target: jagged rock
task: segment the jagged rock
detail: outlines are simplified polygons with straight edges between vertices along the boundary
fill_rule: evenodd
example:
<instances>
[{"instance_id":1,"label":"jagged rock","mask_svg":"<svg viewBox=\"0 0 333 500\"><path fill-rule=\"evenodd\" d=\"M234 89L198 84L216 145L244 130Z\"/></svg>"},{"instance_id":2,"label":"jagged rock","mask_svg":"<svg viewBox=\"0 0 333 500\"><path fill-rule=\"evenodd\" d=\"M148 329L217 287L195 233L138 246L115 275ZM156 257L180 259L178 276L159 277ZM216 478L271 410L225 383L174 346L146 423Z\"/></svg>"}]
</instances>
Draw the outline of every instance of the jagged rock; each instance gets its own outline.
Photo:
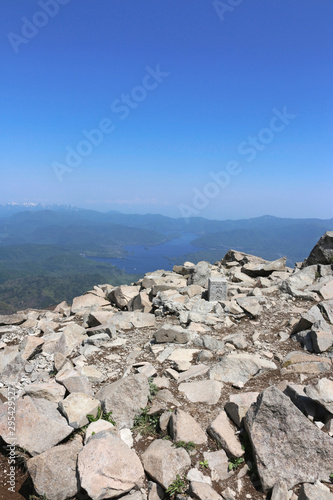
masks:
<instances>
[{"instance_id":1,"label":"jagged rock","mask_svg":"<svg viewBox=\"0 0 333 500\"><path fill-rule=\"evenodd\" d=\"M241 387L253 376L264 370L274 370L278 367L271 361L265 360L256 354L240 353L231 353L223 356L220 362L211 368L209 372L209 378L212 379L224 382L228 382Z\"/></svg>"},{"instance_id":2,"label":"jagged rock","mask_svg":"<svg viewBox=\"0 0 333 500\"><path fill-rule=\"evenodd\" d=\"M232 421L239 427L241 427L244 418L248 410L252 404L256 401L259 394L258 392L246 392L248 393L232 394L229 397L229 401L224 405L225 410Z\"/></svg>"},{"instance_id":3,"label":"jagged rock","mask_svg":"<svg viewBox=\"0 0 333 500\"><path fill-rule=\"evenodd\" d=\"M63 400L59 402L59 407L61 411L67 419L70 426L76 429L80 428L89 423L87 415L97 416L98 410L100 407L100 401L84 393L74 392L76 393L72 393Z\"/></svg>"},{"instance_id":4,"label":"jagged rock","mask_svg":"<svg viewBox=\"0 0 333 500\"><path fill-rule=\"evenodd\" d=\"M314 483L316 484L312 484L306 483L302 484L298 498L298 500L333 500L333 495L328 488L319 482Z\"/></svg>"},{"instance_id":5,"label":"jagged rock","mask_svg":"<svg viewBox=\"0 0 333 500\"><path fill-rule=\"evenodd\" d=\"M148 362L141 362L133 364L133 368L135 369L136 373L140 373L144 374L147 378L154 377L157 375L157 371L156 370L152 364Z\"/></svg>"},{"instance_id":6,"label":"jagged rock","mask_svg":"<svg viewBox=\"0 0 333 500\"><path fill-rule=\"evenodd\" d=\"M324 321L320 320L315 322L312 326L311 333L310 331L311 336L312 344L314 352L318 353L327 351L333 344L333 334L329 325Z\"/></svg>"},{"instance_id":7,"label":"jagged rock","mask_svg":"<svg viewBox=\"0 0 333 500\"><path fill-rule=\"evenodd\" d=\"M166 342L183 344L187 343L190 339L190 331L186 330L179 326L175 325L164 324L159 330L154 333L154 338L157 343L168 343Z\"/></svg>"},{"instance_id":8,"label":"jagged rock","mask_svg":"<svg viewBox=\"0 0 333 500\"><path fill-rule=\"evenodd\" d=\"M108 432L101 432L92 436L79 454L78 459L78 467L82 488L84 488L92 500L100 500L117 497L126 493L136 487L139 488L143 486L144 472L140 461L136 453L132 450L119 438Z\"/></svg>"},{"instance_id":9,"label":"jagged rock","mask_svg":"<svg viewBox=\"0 0 333 500\"><path fill-rule=\"evenodd\" d=\"M303 414L312 418L313 419L320 420L325 418L327 412L323 408L321 405L307 395L305 391L305 386L297 384L288 384L286 388L282 392L289 397L294 404Z\"/></svg>"},{"instance_id":10,"label":"jagged rock","mask_svg":"<svg viewBox=\"0 0 333 500\"><path fill-rule=\"evenodd\" d=\"M183 448L174 448L171 442L160 439L155 439L143 454L141 458L145 470L153 480L160 484L163 488L167 489L177 476L177 474L181 476L191 467L191 461L189 455Z\"/></svg>"},{"instance_id":11,"label":"jagged rock","mask_svg":"<svg viewBox=\"0 0 333 500\"><path fill-rule=\"evenodd\" d=\"M271 500L289 500L289 495L287 486L285 482L284 481L280 481L276 483L275 484L272 491L272 493Z\"/></svg>"},{"instance_id":12,"label":"jagged rock","mask_svg":"<svg viewBox=\"0 0 333 500\"><path fill-rule=\"evenodd\" d=\"M333 381L326 378L321 378L316 385L309 385L305 387L305 392L308 397L315 401L316 401L332 414L333 414Z\"/></svg>"},{"instance_id":13,"label":"jagged rock","mask_svg":"<svg viewBox=\"0 0 333 500\"><path fill-rule=\"evenodd\" d=\"M148 500L164 500L165 497L164 490L161 486L156 483L149 481L148 484Z\"/></svg>"},{"instance_id":14,"label":"jagged rock","mask_svg":"<svg viewBox=\"0 0 333 500\"><path fill-rule=\"evenodd\" d=\"M310 266L314 264L322 264L327 265L332 264L333 254L333 231L327 231L319 240L303 263L303 266Z\"/></svg>"},{"instance_id":15,"label":"jagged rock","mask_svg":"<svg viewBox=\"0 0 333 500\"><path fill-rule=\"evenodd\" d=\"M88 379L85 375L79 374L75 369L64 370L56 375L56 381L61 384L66 388L69 393L73 393L77 392L84 393L91 396L93 395L93 391L90 383Z\"/></svg>"},{"instance_id":16,"label":"jagged rock","mask_svg":"<svg viewBox=\"0 0 333 500\"><path fill-rule=\"evenodd\" d=\"M204 336L199 336L193 339L194 346L195 345L199 347L204 347L210 350L215 351L221 351L223 350L225 345L223 341L220 341L209 335L202 335Z\"/></svg>"},{"instance_id":17,"label":"jagged rock","mask_svg":"<svg viewBox=\"0 0 333 500\"><path fill-rule=\"evenodd\" d=\"M221 500L221 496L208 484L200 482L191 481L190 484L189 490L194 499L195 498L196 498L200 500Z\"/></svg>"},{"instance_id":18,"label":"jagged rock","mask_svg":"<svg viewBox=\"0 0 333 500\"><path fill-rule=\"evenodd\" d=\"M333 456L333 440L315 426L294 406L290 399L275 387L271 386L260 395L256 404L252 405L245 418L245 425L251 441L254 455L263 490L266 491L272 488L276 482L282 480L286 482L288 489L301 482L313 482L318 479L327 480L331 471Z\"/></svg>"},{"instance_id":19,"label":"jagged rock","mask_svg":"<svg viewBox=\"0 0 333 500\"><path fill-rule=\"evenodd\" d=\"M307 373L311 373L316 374L324 373L332 369L332 364L330 359L314 355L306 354L302 352L297 351L293 351L285 356L283 360L282 367L285 372Z\"/></svg>"},{"instance_id":20,"label":"jagged rock","mask_svg":"<svg viewBox=\"0 0 333 500\"><path fill-rule=\"evenodd\" d=\"M14 313L16 314L8 315L0 315L0 326L15 325L19 325L23 323L27 318L27 316L23 313Z\"/></svg>"},{"instance_id":21,"label":"jagged rock","mask_svg":"<svg viewBox=\"0 0 333 500\"><path fill-rule=\"evenodd\" d=\"M118 328L122 330L130 330L134 328L155 327L155 316L152 314L145 313L138 311L132 311L134 312L126 311L122 311L117 313L112 317L111 322Z\"/></svg>"},{"instance_id":22,"label":"jagged rock","mask_svg":"<svg viewBox=\"0 0 333 500\"><path fill-rule=\"evenodd\" d=\"M96 434L100 432L110 432L117 436L118 436L118 433L116 429L112 423L103 419L98 420L90 423L87 428L85 434L84 440L84 444L86 444L90 438L91 437Z\"/></svg>"},{"instance_id":23,"label":"jagged rock","mask_svg":"<svg viewBox=\"0 0 333 500\"><path fill-rule=\"evenodd\" d=\"M65 387L64 387L53 380L53 381L42 383L34 383L29 385L25 387L25 394L33 398L40 398L45 399L51 402L57 403L63 399L65 395L66 391Z\"/></svg>"},{"instance_id":24,"label":"jagged rock","mask_svg":"<svg viewBox=\"0 0 333 500\"><path fill-rule=\"evenodd\" d=\"M248 345L244 335L240 333L236 333L238 334L232 334L228 335L223 338L223 342L228 343L232 345L237 349L245 349Z\"/></svg>"},{"instance_id":25,"label":"jagged rock","mask_svg":"<svg viewBox=\"0 0 333 500\"><path fill-rule=\"evenodd\" d=\"M205 476L201 471L196 468L193 468L189 470L186 476L186 479L189 481L199 482L207 484L212 485L212 482L209 476Z\"/></svg>"},{"instance_id":26,"label":"jagged rock","mask_svg":"<svg viewBox=\"0 0 333 500\"><path fill-rule=\"evenodd\" d=\"M82 327L74 323L72 323L64 328L64 329L55 348L56 351L61 353L66 356L70 355L76 347L80 346L87 337L85 333L85 329Z\"/></svg>"},{"instance_id":27,"label":"jagged rock","mask_svg":"<svg viewBox=\"0 0 333 500\"><path fill-rule=\"evenodd\" d=\"M188 285L193 284L198 285L204 288L207 288L208 284L208 280L211 274L211 266L208 262L202 261L197 264L196 265L193 272L189 278L188 281Z\"/></svg>"},{"instance_id":28,"label":"jagged rock","mask_svg":"<svg viewBox=\"0 0 333 500\"><path fill-rule=\"evenodd\" d=\"M44 496L49 500L65 500L70 497L74 496L78 493L80 486L76 468L78 454L82 448L82 439L77 436L74 440L66 444L60 445L50 449L35 457L27 460L27 468L33 482L37 495Z\"/></svg>"},{"instance_id":29,"label":"jagged rock","mask_svg":"<svg viewBox=\"0 0 333 500\"><path fill-rule=\"evenodd\" d=\"M0 352L0 374L2 382L10 385L11 384L16 383L23 373L27 362L22 357L19 351L19 346L7 346L2 350Z\"/></svg>"},{"instance_id":30,"label":"jagged rock","mask_svg":"<svg viewBox=\"0 0 333 500\"><path fill-rule=\"evenodd\" d=\"M45 399L34 399L29 396L17 400L16 405L15 433L16 441L16 445L26 450L33 456L42 453L56 445L72 433L73 428L68 425L66 419L61 415L57 409L57 405ZM12 443L11 427L8 426L7 415L7 410L3 408L0 412L0 434L6 443Z\"/></svg>"},{"instance_id":31,"label":"jagged rock","mask_svg":"<svg viewBox=\"0 0 333 500\"><path fill-rule=\"evenodd\" d=\"M333 324L333 299L329 299L331 300L323 301L317 305L319 309L320 309L321 313L325 315L327 317L330 324Z\"/></svg>"},{"instance_id":32,"label":"jagged rock","mask_svg":"<svg viewBox=\"0 0 333 500\"><path fill-rule=\"evenodd\" d=\"M236 437L233 429L228 419L226 412L222 411L209 426L207 430L208 433L211 437L219 442L228 455L232 457L241 457L244 453L244 452L239 441Z\"/></svg>"},{"instance_id":33,"label":"jagged rock","mask_svg":"<svg viewBox=\"0 0 333 500\"><path fill-rule=\"evenodd\" d=\"M117 287L112 290L108 297L111 302L115 303L118 307L122 309L127 308L129 303L132 299L138 295L140 288L139 286L122 285Z\"/></svg>"},{"instance_id":34,"label":"jagged rock","mask_svg":"<svg viewBox=\"0 0 333 500\"><path fill-rule=\"evenodd\" d=\"M181 373L178 378L178 383L180 383L192 378L205 375L209 370L209 366L208 366L204 364L198 364L193 366L184 372Z\"/></svg>"},{"instance_id":35,"label":"jagged rock","mask_svg":"<svg viewBox=\"0 0 333 500\"><path fill-rule=\"evenodd\" d=\"M208 463L208 467L211 471L213 481L222 481L232 476L233 472L229 470L229 460L227 454L223 449L213 452L203 452L204 458Z\"/></svg>"},{"instance_id":36,"label":"jagged rock","mask_svg":"<svg viewBox=\"0 0 333 500\"><path fill-rule=\"evenodd\" d=\"M214 380L203 380L203 381L184 383L179 384L179 391L184 392L187 398L193 403L203 403L207 404L212 405L217 403L220 397L223 384L221 382Z\"/></svg>"},{"instance_id":37,"label":"jagged rock","mask_svg":"<svg viewBox=\"0 0 333 500\"><path fill-rule=\"evenodd\" d=\"M44 339L43 339L39 337L28 336L21 342L20 347L21 355L24 360L29 360L37 351L40 346L44 343Z\"/></svg>"},{"instance_id":38,"label":"jagged rock","mask_svg":"<svg viewBox=\"0 0 333 500\"><path fill-rule=\"evenodd\" d=\"M141 373L136 375L132 375L105 386L95 395L101 401L106 412L112 411L112 415L117 425L118 430L124 427L132 428L134 422L134 418L141 413L141 409L146 407L150 390L147 377Z\"/></svg>"},{"instance_id":39,"label":"jagged rock","mask_svg":"<svg viewBox=\"0 0 333 500\"><path fill-rule=\"evenodd\" d=\"M312 325L317 321L324 321L324 317L322 315L318 306L319 305L314 305L316 306L311 307L307 313L302 314L302 316L300 320L294 326L291 334L295 334L303 330L311 329Z\"/></svg>"},{"instance_id":40,"label":"jagged rock","mask_svg":"<svg viewBox=\"0 0 333 500\"><path fill-rule=\"evenodd\" d=\"M207 442L207 437L205 433L200 426L192 416L178 408L171 414L169 424L170 434L172 438L175 442L180 441L189 442L191 441L198 445L203 444Z\"/></svg>"},{"instance_id":41,"label":"jagged rock","mask_svg":"<svg viewBox=\"0 0 333 500\"><path fill-rule=\"evenodd\" d=\"M72 314L80 313L86 311L90 311L111 306L110 302L104 298L94 294L95 293L87 293L81 296L73 298L73 303L71 309Z\"/></svg>"},{"instance_id":42,"label":"jagged rock","mask_svg":"<svg viewBox=\"0 0 333 500\"><path fill-rule=\"evenodd\" d=\"M168 360L172 361L178 371L185 371L191 368L191 365L193 360L193 356L199 352L197 349L194 349L176 348L168 358Z\"/></svg>"},{"instance_id":43,"label":"jagged rock","mask_svg":"<svg viewBox=\"0 0 333 500\"><path fill-rule=\"evenodd\" d=\"M257 318L261 311L261 307L258 300L256 298L248 297L242 297L236 299L238 305L252 318Z\"/></svg>"},{"instance_id":44,"label":"jagged rock","mask_svg":"<svg viewBox=\"0 0 333 500\"><path fill-rule=\"evenodd\" d=\"M322 285L318 290L320 294L324 300L328 300L333 299L333 281L332 279Z\"/></svg>"},{"instance_id":45,"label":"jagged rock","mask_svg":"<svg viewBox=\"0 0 333 500\"><path fill-rule=\"evenodd\" d=\"M104 381L106 377L105 378L104 374L93 365L86 365L81 368L80 369L80 374L88 379L89 383L100 383Z\"/></svg>"},{"instance_id":46,"label":"jagged rock","mask_svg":"<svg viewBox=\"0 0 333 500\"><path fill-rule=\"evenodd\" d=\"M275 271L285 271L286 267L286 256L279 259L271 262L267 261L264 263L257 264L253 263L247 263L242 267L242 271L252 277L263 276L268 276Z\"/></svg>"},{"instance_id":47,"label":"jagged rock","mask_svg":"<svg viewBox=\"0 0 333 500\"><path fill-rule=\"evenodd\" d=\"M103 337L108 340L117 338L116 331L116 329L114 325L108 323L106 324L102 324L86 329L86 333L90 338L102 334L106 337ZM112 313L112 318L114 315L114 313ZM89 339L87 339L88 343Z\"/></svg>"},{"instance_id":48,"label":"jagged rock","mask_svg":"<svg viewBox=\"0 0 333 500\"><path fill-rule=\"evenodd\" d=\"M114 314L114 312L113 311L109 311L97 310L98 311L94 311L88 312L87 323L90 328L101 326L103 329L103 325L108 326ZM89 335L89 330L87 332Z\"/></svg>"}]
</instances>

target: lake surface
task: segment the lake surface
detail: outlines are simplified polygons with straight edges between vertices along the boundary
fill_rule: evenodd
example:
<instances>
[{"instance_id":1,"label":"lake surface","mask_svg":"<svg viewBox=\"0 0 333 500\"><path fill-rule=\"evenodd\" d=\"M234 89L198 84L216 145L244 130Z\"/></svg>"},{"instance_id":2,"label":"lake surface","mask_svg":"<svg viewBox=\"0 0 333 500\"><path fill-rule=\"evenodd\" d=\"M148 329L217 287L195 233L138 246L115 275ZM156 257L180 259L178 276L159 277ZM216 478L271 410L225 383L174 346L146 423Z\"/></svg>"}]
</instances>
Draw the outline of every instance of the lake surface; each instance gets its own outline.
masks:
<instances>
[{"instance_id":1,"label":"lake surface","mask_svg":"<svg viewBox=\"0 0 333 500\"><path fill-rule=\"evenodd\" d=\"M174 259L188 253L194 252L201 249L192 245L191 242L199 236L195 234L187 233L178 238L171 240L161 244L149 247L138 245L124 246L124 249L129 252L124 258L107 258L89 257L90 259L101 262L108 262L129 273L143 274L160 269L168 270L172 270L174 262L168 259Z\"/></svg>"}]
</instances>

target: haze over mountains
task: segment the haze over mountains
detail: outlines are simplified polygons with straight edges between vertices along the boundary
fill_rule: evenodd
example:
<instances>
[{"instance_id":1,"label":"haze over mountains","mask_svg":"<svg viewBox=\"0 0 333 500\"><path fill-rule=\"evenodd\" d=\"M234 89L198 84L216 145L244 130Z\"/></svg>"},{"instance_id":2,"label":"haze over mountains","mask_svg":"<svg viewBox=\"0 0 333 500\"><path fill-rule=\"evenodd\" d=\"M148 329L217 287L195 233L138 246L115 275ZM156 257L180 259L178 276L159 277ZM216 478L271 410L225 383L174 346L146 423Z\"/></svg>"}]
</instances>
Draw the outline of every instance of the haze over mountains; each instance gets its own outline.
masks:
<instances>
[{"instance_id":1,"label":"haze over mountains","mask_svg":"<svg viewBox=\"0 0 333 500\"><path fill-rule=\"evenodd\" d=\"M135 270L135 249L154 246L155 254L164 255L169 259L169 269L175 264L190 260L195 263L201 260L214 262L232 248L273 260L286 255L288 265L293 266L295 262L303 260L322 234L333 229L333 219L289 219L266 216L241 220L210 220L202 218L176 219L160 215L123 214L116 212L103 213L69 206L50 206L38 204L9 204L0 206L0 313L10 312L25 307L48 307L64 299L69 300L97 283L111 282L115 285L135 280L138 276L126 274L108 262L91 260L91 258L124 258L132 262ZM193 235L193 250L189 254L187 244L182 254L182 236ZM176 254L165 255L170 249L165 242L179 238ZM154 261L148 259L150 268L143 270L147 272L155 268Z\"/></svg>"}]
</instances>

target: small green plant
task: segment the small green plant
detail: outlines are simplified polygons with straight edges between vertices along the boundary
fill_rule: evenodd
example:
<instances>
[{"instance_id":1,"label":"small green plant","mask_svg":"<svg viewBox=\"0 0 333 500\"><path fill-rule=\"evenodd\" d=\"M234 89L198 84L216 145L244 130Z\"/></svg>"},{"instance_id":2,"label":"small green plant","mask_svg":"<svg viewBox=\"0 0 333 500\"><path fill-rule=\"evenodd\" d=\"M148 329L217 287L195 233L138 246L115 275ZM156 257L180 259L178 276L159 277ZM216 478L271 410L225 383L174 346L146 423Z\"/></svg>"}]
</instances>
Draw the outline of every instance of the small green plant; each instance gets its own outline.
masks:
<instances>
[{"instance_id":1,"label":"small green plant","mask_svg":"<svg viewBox=\"0 0 333 500\"><path fill-rule=\"evenodd\" d=\"M330 481L333 483L333 474L332 472L329 476Z\"/></svg>"},{"instance_id":2,"label":"small green plant","mask_svg":"<svg viewBox=\"0 0 333 500\"><path fill-rule=\"evenodd\" d=\"M236 457L238 458L233 458L229 459L228 470L230 471L238 469L239 466L244 462L244 458L242 457Z\"/></svg>"},{"instance_id":3,"label":"small green plant","mask_svg":"<svg viewBox=\"0 0 333 500\"><path fill-rule=\"evenodd\" d=\"M86 416L89 422L90 423L95 422L101 419L105 420L109 422L113 425L116 426L116 422L114 420L111 416L112 415L112 411L108 412L102 412L101 406L100 408L99 406L97 413L96 417L95 417L91 414L87 414Z\"/></svg>"},{"instance_id":4,"label":"small green plant","mask_svg":"<svg viewBox=\"0 0 333 500\"><path fill-rule=\"evenodd\" d=\"M159 414L150 415L148 407L145 408L141 409L141 414L134 419L134 423L133 430L138 430L141 434L146 435L146 434L155 435L158 433L159 425Z\"/></svg>"},{"instance_id":5,"label":"small green plant","mask_svg":"<svg viewBox=\"0 0 333 500\"><path fill-rule=\"evenodd\" d=\"M188 451L190 451L194 450L196 446L194 442L190 441L191 442L180 441L178 441L174 443L174 447L175 446L178 448L183 448Z\"/></svg>"},{"instance_id":6,"label":"small green plant","mask_svg":"<svg viewBox=\"0 0 333 500\"><path fill-rule=\"evenodd\" d=\"M186 491L187 487L187 482L185 477L181 478L178 474L175 480L171 483L166 492L171 497L178 493L183 493Z\"/></svg>"},{"instance_id":7,"label":"small green plant","mask_svg":"<svg viewBox=\"0 0 333 500\"><path fill-rule=\"evenodd\" d=\"M208 465L208 460L204 460L199 462L199 466L204 469L208 468L209 464Z\"/></svg>"},{"instance_id":8,"label":"small green plant","mask_svg":"<svg viewBox=\"0 0 333 500\"><path fill-rule=\"evenodd\" d=\"M150 392L148 397L148 401L151 402L153 398L157 394L159 390L157 386L156 385L153 381L154 379L153 377L149 377L148 379Z\"/></svg>"}]
</instances>

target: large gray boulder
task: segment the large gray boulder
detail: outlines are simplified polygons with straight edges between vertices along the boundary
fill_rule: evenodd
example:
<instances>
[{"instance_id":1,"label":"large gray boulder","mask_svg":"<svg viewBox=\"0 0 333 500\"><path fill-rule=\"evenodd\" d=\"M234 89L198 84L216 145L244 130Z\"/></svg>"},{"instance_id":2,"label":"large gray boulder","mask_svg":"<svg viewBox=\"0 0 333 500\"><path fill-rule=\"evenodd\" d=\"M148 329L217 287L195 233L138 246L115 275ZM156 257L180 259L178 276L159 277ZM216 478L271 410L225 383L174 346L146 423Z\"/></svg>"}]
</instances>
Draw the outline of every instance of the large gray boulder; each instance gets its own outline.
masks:
<instances>
[{"instance_id":1,"label":"large gray boulder","mask_svg":"<svg viewBox=\"0 0 333 500\"><path fill-rule=\"evenodd\" d=\"M84 488L92 500L102 500L117 497L126 493L136 487L139 488L143 486L144 476L144 471L139 458L134 451L129 448L120 438L109 432L99 432L91 437L79 454L78 459L78 467L82 489Z\"/></svg>"},{"instance_id":2,"label":"large gray boulder","mask_svg":"<svg viewBox=\"0 0 333 500\"><path fill-rule=\"evenodd\" d=\"M303 267L309 266L315 264L322 264L327 265L333 263L333 231L327 231L319 240L303 263Z\"/></svg>"},{"instance_id":3,"label":"large gray boulder","mask_svg":"<svg viewBox=\"0 0 333 500\"><path fill-rule=\"evenodd\" d=\"M222 382L228 382L241 387L253 376L264 370L274 370L277 368L274 362L261 358L258 354L244 353L235 354L231 353L232 354L227 354L222 357L221 361L211 368L209 372L209 379L218 380Z\"/></svg>"},{"instance_id":4,"label":"large gray boulder","mask_svg":"<svg viewBox=\"0 0 333 500\"><path fill-rule=\"evenodd\" d=\"M27 461L27 468L33 482L37 495L44 496L49 500L64 500L77 494L80 488L79 480L77 470L77 457L79 452L82 448L82 439L78 436L73 440L68 443L54 447L37 456L32 458Z\"/></svg>"},{"instance_id":5,"label":"large gray boulder","mask_svg":"<svg viewBox=\"0 0 333 500\"><path fill-rule=\"evenodd\" d=\"M195 419L189 414L178 408L171 414L169 424L170 434L173 440L177 442L178 441L190 442L191 441L198 445L203 444L207 442L207 438L206 434L202 429Z\"/></svg>"},{"instance_id":6,"label":"large gray boulder","mask_svg":"<svg viewBox=\"0 0 333 500\"><path fill-rule=\"evenodd\" d=\"M294 405L289 398L273 385L262 392L255 404L251 406L245 418L245 426L251 441L254 456L263 489L265 492L271 489L277 481L284 480L289 489L302 482L313 482L317 480L327 481L332 471L333 455L333 440L309 421Z\"/></svg>"},{"instance_id":7,"label":"large gray boulder","mask_svg":"<svg viewBox=\"0 0 333 500\"><path fill-rule=\"evenodd\" d=\"M188 285L193 284L198 285L204 288L208 288L208 279L210 278L211 274L211 266L208 262L202 261L197 264L196 265L193 274L189 277L188 281Z\"/></svg>"}]
</instances>

